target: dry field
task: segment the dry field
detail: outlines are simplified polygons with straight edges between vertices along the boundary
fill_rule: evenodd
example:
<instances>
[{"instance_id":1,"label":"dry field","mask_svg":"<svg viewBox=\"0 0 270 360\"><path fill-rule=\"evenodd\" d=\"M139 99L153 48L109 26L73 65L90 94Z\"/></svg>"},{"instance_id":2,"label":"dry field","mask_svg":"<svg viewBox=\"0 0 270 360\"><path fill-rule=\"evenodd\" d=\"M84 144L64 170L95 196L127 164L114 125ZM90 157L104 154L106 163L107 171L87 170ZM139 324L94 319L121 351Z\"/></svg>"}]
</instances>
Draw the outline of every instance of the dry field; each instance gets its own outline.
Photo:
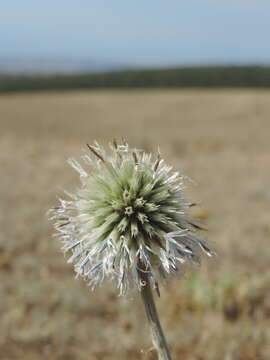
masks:
<instances>
[{"instance_id":1,"label":"dry field","mask_svg":"<svg viewBox=\"0 0 270 360\"><path fill-rule=\"evenodd\" d=\"M78 184L77 176L64 160L71 156L79 157L86 142L96 139L104 143L114 137L125 136L133 146L155 151L159 145L165 158L182 172L190 176L198 184L189 186L189 193L193 200L200 201L201 206L194 210L194 215L206 219L209 230L205 235L214 246L219 255L214 259L205 258L200 268L188 271L186 279L175 279L168 285L162 287L158 306L174 359L205 360L267 360L270 355L270 275L269 271L270 249L269 245L270 229L270 92L254 90L211 90L170 91L157 91L46 93L38 94L0 95L0 158L1 172L0 197L0 360L126 360L151 359L151 344L140 300L134 292L126 299L118 297L113 286L98 287L93 294L82 280L75 280L71 266L66 263L60 251L60 244L52 235L52 226L47 222L46 210L55 204L62 188L75 189Z\"/></svg>"}]
</instances>

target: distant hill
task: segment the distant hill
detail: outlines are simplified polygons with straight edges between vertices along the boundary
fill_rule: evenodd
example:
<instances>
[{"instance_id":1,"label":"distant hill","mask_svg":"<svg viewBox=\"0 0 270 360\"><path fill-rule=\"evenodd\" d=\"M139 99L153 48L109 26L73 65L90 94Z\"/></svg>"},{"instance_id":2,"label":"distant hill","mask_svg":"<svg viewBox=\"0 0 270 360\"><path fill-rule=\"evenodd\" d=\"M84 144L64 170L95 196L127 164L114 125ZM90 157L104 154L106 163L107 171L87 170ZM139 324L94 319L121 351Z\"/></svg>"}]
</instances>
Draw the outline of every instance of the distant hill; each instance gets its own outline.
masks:
<instances>
[{"instance_id":1,"label":"distant hill","mask_svg":"<svg viewBox=\"0 0 270 360\"><path fill-rule=\"evenodd\" d=\"M249 87L266 88L270 87L270 66L209 66L207 67L186 67L180 68L135 70L115 71L99 73L64 75L33 76L21 75L4 75L0 76L0 92L29 91L89 89L110 88L158 88L215 87Z\"/></svg>"},{"instance_id":2,"label":"distant hill","mask_svg":"<svg viewBox=\"0 0 270 360\"><path fill-rule=\"evenodd\" d=\"M11 75L44 75L67 74L92 73L115 70L119 70L123 68L122 64L117 64L112 61L106 60L91 59L87 60L80 60L72 58L58 57L26 57L20 56L14 57L0 56L0 74Z\"/></svg>"}]
</instances>

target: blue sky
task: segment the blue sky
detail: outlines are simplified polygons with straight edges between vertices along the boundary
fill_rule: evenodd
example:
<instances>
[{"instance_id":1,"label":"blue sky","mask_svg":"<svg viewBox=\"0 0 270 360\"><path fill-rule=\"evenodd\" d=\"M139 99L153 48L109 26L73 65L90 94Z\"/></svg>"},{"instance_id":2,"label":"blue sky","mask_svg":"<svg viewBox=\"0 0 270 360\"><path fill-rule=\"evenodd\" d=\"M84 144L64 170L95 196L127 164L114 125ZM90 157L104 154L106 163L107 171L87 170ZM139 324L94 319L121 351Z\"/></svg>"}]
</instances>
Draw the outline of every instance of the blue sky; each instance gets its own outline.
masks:
<instances>
[{"instance_id":1,"label":"blue sky","mask_svg":"<svg viewBox=\"0 0 270 360\"><path fill-rule=\"evenodd\" d=\"M71 0L49 0L45 1L35 0L11 0L0 2L0 56L36 56L65 57L83 59L102 59L111 60L115 62L142 65L161 65L213 63L270 63L270 48L269 44L270 28L270 0L189 0L185 1L177 0L138 0L134 1L122 0Z\"/></svg>"}]
</instances>

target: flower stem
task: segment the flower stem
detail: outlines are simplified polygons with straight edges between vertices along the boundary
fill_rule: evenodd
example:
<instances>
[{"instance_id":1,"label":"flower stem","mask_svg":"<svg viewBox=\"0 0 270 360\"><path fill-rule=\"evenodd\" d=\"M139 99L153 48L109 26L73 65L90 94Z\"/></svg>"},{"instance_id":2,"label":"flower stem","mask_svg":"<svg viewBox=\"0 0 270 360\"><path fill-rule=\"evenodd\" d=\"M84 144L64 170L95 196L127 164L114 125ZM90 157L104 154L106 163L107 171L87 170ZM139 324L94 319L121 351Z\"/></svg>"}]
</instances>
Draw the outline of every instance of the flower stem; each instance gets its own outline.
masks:
<instances>
[{"instance_id":1,"label":"flower stem","mask_svg":"<svg viewBox=\"0 0 270 360\"><path fill-rule=\"evenodd\" d=\"M167 344L160 322L155 304L150 282L149 277L147 271L139 271L139 275L141 280L145 285L141 287L141 296L145 307L145 311L148 319L151 331L153 344L158 354L158 360L172 360Z\"/></svg>"}]
</instances>

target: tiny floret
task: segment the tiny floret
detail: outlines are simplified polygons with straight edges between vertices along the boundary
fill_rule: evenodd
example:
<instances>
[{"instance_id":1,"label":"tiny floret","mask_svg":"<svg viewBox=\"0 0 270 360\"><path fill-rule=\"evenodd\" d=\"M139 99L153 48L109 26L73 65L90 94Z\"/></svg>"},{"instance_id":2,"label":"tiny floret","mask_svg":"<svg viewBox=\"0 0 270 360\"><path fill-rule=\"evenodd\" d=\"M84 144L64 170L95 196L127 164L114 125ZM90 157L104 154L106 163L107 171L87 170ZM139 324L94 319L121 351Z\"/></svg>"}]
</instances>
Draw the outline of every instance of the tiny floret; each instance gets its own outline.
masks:
<instances>
[{"instance_id":1,"label":"tiny floret","mask_svg":"<svg viewBox=\"0 0 270 360\"><path fill-rule=\"evenodd\" d=\"M159 153L156 160L151 155L143 151L130 149L126 141L119 145L114 141L108 154L96 142L94 146L88 145L89 154L82 156L83 166L73 158L69 160L70 165L79 173L81 182L79 190L73 194L67 193L69 200L60 199L60 205L51 210L51 219L54 221L58 236L62 239L63 245L62 250L71 254L68 261L74 264L75 272L86 279L92 288L106 279L115 280L121 294L125 294L128 289L135 286L140 290L143 284L139 275L140 271L147 272L152 286L159 294L158 283L159 277L165 278L171 274L182 273L182 263L198 263L200 259L200 253L204 252L210 257L213 253L207 246L205 241L195 236L196 231L200 229L200 224L188 215L188 208L193 205L184 198L184 177L177 172L173 172L171 167L165 164Z\"/></svg>"}]
</instances>

